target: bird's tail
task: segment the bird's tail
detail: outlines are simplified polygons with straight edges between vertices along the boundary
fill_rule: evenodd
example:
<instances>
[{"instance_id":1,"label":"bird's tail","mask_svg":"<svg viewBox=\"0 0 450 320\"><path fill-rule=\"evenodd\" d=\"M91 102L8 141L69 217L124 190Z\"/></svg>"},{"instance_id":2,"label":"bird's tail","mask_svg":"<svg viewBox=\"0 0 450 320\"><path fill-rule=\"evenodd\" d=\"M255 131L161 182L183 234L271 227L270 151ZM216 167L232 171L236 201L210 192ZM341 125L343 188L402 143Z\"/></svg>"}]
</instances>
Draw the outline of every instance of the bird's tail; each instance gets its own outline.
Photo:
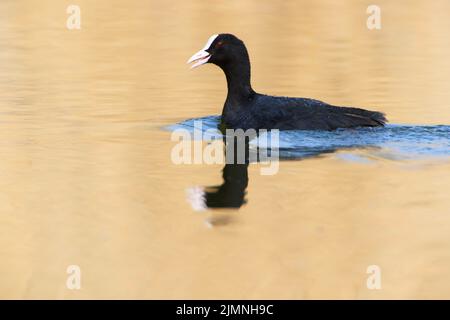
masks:
<instances>
[{"instance_id":1,"label":"bird's tail","mask_svg":"<svg viewBox=\"0 0 450 320\"><path fill-rule=\"evenodd\" d=\"M343 123L341 125L344 127L371 127L384 126L388 121L384 113L357 108L349 107L344 107L345 112L341 113L345 116L340 118Z\"/></svg>"}]
</instances>

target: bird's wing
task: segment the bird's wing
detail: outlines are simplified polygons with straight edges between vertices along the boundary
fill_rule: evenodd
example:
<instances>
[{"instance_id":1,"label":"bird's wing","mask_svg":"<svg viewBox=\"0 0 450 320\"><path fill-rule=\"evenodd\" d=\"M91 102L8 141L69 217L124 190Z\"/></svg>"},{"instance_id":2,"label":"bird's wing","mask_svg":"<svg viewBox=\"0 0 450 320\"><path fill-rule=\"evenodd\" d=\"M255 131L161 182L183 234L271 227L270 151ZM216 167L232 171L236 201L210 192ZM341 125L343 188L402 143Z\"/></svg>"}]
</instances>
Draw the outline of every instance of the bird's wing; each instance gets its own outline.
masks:
<instances>
[{"instance_id":1,"label":"bird's wing","mask_svg":"<svg viewBox=\"0 0 450 320\"><path fill-rule=\"evenodd\" d=\"M261 122L271 124L274 128L285 129L314 129L333 130L339 128L348 128L366 126L383 126L387 121L383 113L358 108L333 106L321 101L307 98L294 98L282 97L262 96L261 106L264 106L259 114L263 121Z\"/></svg>"}]
</instances>

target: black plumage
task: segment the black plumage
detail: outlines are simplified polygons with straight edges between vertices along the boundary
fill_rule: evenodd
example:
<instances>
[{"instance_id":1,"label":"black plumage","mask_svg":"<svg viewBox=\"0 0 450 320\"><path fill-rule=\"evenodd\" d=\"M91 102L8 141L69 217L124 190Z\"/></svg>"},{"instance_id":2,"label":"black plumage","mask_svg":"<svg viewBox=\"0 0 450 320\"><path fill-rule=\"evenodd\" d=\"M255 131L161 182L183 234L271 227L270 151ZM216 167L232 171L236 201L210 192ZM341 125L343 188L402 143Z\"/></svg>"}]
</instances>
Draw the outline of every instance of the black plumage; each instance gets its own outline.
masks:
<instances>
[{"instance_id":1,"label":"black plumage","mask_svg":"<svg viewBox=\"0 0 450 320\"><path fill-rule=\"evenodd\" d=\"M228 94L223 108L221 121L226 128L259 129L302 130L334 130L340 128L371 127L383 126L387 121L383 113L352 107L340 107L331 105L321 101L307 98L296 98L265 95L257 93L252 89L250 81L250 62L247 50L243 42L232 34L221 34L212 36L204 48L191 58L189 62L197 61L196 66L206 63L212 63L220 67L225 72L228 88Z\"/></svg>"}]
</instances>

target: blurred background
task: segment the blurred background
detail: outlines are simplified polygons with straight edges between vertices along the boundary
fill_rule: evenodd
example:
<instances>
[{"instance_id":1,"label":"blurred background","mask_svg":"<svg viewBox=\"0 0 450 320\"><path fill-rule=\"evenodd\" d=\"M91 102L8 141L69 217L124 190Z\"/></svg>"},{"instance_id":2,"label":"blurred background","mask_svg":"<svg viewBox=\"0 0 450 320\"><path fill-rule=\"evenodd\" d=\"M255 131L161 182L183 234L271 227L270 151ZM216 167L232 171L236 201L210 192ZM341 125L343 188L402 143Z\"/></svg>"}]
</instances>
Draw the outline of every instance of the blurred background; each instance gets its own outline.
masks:
<instances>
[{"instance_id":1,"label":"blurred background","mask_svg":"<svg viewBox=\"0 0 450 320\"><path fill-rule=\"evenodd\" d=\"M169 158L173 143L165 126L190 118L221 113L227 89L222 71L209 65L190 71L185 61L202 47L211 34L224 32L236 34L247 44L252 64L252 84L256 91L270 94L311 97L337 105L359 106L384 111L392 124L450 124L450 37L450 1L317 1L207 1L78 0L74 2L54 0L3 0L0 7L0 298L50 298L269 299L346 298L368 299L395 298L450 298L450 198L450 163L448 159L407 161L374 157L369 163L343 162L339 152L301 161L282 162L277 176L260 176L258 163L248 166L247 204L238 210L224 209L195 212L186 200L187 188L222 184L222 165L174 165ZM382 271L382 290L369 290L366 286L368 265L379 265ZM66 284L68 265L79 265L82 273L82 290L68 290ZM81 7L81 30L66 29L67 7L73 3ZM381 8L381 30L368 30L366 8L373 3Z\"/></svg>"}]
</instances>

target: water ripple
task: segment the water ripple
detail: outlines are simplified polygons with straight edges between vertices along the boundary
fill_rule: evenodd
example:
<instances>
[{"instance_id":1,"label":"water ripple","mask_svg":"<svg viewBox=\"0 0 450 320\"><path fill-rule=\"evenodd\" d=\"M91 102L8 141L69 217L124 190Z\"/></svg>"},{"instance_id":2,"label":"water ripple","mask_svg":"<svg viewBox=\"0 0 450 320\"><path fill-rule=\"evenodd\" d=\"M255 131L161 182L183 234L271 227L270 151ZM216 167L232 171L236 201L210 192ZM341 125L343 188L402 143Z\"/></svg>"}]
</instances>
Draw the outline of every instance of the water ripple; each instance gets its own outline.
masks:
<instances>
[{"instance_id":1,"label":"water ripple","mask_svg":"<svg viewBox=\"0 0 450 320\"><path fill-rule=\"evenodd\" d=\"M281 131L279 146L281 159L295 159L344 149L353 150L361 149L372 150L372 156L394 160L424 159L434 157L450 157L450 125L411 125L389 124L385 127L373 128L341 129L334 131L309 131L303 130ZM194 133L194 125L201 123L202 139L208 141L216 139L219 134L217 128L221 116L209 116L200 118L189 119L167 127L168 130L184 129ZM261 135L258 141L252 141L251 145L263 146L266 136Z\"/></svg>"}]
</instances>

